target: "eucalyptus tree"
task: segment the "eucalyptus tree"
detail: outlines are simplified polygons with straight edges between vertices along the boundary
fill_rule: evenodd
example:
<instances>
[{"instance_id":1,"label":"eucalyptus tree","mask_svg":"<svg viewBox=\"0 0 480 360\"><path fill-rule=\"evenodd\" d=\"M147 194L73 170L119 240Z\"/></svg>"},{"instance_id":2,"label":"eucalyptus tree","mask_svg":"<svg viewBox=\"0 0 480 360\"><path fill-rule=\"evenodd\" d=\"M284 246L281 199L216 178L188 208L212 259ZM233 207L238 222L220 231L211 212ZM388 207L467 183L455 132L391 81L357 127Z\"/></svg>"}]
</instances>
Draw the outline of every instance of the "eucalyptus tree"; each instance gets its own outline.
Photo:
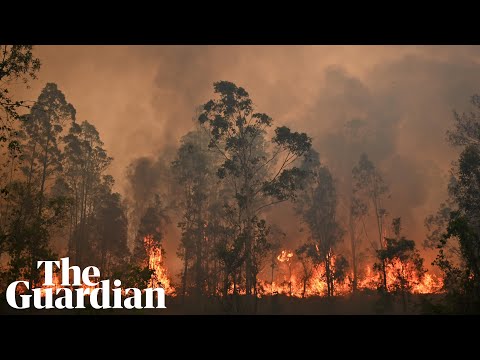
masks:
<instances>
[{"instance_id":1,"label":"eucalyptus tree","mask_svg":"<svg viewBox=\"0 0 480 360\"><path fill-rule=\"evenodd\" d=\"M318 153L312 149L301 165L301 169L307 172L308 176L304 181L304 188L296 202L296 210L300 215L303 222L307 224L310 232L310 240L296 251L303 261L309 256L316 266L323 265L325 269L325 277L327 285L327 296L334 296L336 280L343 280L346 268L345 258L337 252L337 244L342 240L343 230L337 218L337 205L338 199L334 179L328 168L320 163ZM308 264L304 262L304 292L309 276Z\"/></svg>"},{"instance_id":2,"label":"eucalyptus tree","mask_svg":"<svg viewBox=\"0 0 480 360\"><path fill-rule=\"evenodd\" d=\"M245 254L245 286L247 295L253 294L254 286L252 247L254 242L254 229L260 215L266 208L295 197L295 193L305 173L291 164L311 148L311 139L304 133L294 132L285 126L276 127L271 137L268 131L273 126L273 119L265 113L256 112L253 102L245 89L227 81L214 82L214 92L217 97L205 103L198 118L198 122L209 137L209 147L216 150L221 156L223 161L218 168L217 173L233 191L234 196L229 205L234 209L241 234L242 244Z\"/></svg>"},{"instance_id":3,"label":"eucalyptus tree","mask_svg":"<svg viewBox=\"0 0 480 360\"><path fill-rule=\"evenodd\" d=\"M16 269L27 268L31 289L35 280L36 261L47 252L49 237L53 224L57 223L64 214L63 210L67 204L64 197L53 196L51 189L57 178L61 175L62 167L62 155L61 142L64 126L75 120L75 110L55 84L47 82L29 113L21 116L21 126L19 134L21 141L22 156L21 169L23 177L16 180L10 188L8 203L12 210L9 226L10 251Z\"/></svg>"},{"instance_id":4,"label":"eucalyptus tree","mask_svg":"<svg viewBox=\"0 0 480 360\"><path fill-rule=\"evenodd\" d=\"M63 169L63 178L66 183L72 200L69 215L70 219L69 234L70 232L69 252L75 262L80 264L87 259L85 252L89 247L88 243L90 224L94 217L96 210L101 204L101 198L100 194L106 185L110 189L113 185L113 179L104 177L106 171L113 159L108 154L97 130L94 125L87 121L80 123L72 122L67 134L62 139L64 144Z\"/></svg>"},{"instance_id":5,"label":"eucalyptus tree","mask_svg":"<svg viewBox=\"0 0 480 360\"><path fill-rule=\"evenodd\" d=\"M377 250L383 250L385 247L384 233L385 229L385 218L387 214L385 207L385 200L388 195L388 187L384 180L382 175L374 164L364 152L360 157L358 164L354 167L352 171L354 182L354 195L360 198L366 198L370 204L374 216L377 229L378 241ZM382 275L382 285L384 290L387 291L387 282L386 265L384 264L379 267ZM352 208L352 211L358 212L357 216L362 216L367 212L366 204L359 203L357 208Z\"/></svg>"}]
</instances>

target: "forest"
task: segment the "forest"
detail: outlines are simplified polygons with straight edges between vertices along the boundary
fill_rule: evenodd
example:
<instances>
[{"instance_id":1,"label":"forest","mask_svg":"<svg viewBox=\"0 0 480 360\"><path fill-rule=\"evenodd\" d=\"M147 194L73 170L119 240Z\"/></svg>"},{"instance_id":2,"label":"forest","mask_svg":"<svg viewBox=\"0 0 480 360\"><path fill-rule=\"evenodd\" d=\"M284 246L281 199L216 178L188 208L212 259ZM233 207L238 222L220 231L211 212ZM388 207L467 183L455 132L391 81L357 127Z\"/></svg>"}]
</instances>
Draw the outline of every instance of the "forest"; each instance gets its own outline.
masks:
<instances>
[{"instance_id":1,"label":"forest","mask_svg":"<svg viewBox=\"0 0 480 360\"><path fill-rule=\"evenodd\" d=\"M37 56L36 47L28 45L0 45L0 172L0 313L15 313L5 303L5 290L10 282L22 279L28 281L30 290L42 287L42 274L37 271L37 260L70 258L70 263L83 267L94 265L100 269L104 279L121 279L123 286L140 288L161 287L165 289L167 310L136 311L144 314L480 314L480 95L471 94L471 111L454 112L443 140L445 148L455 149L459 155L449 168L445 201L439 201L438 210L423 218L425 237L411 239L402 214L388 208L390 203L399 200L387 170L383 169L364 145L369 133L368 122L354 117L343 124L342 142L346 155L341 164L326 160L312 134L280 122L268 115L239 83L220 78L210 85L210 96L204 103L191 103L191 129L175 141L177 146L158 154L155 159L140 157L131 161L124 170L125 191L116 187L116 179L109 172L115 162L94 123L83 119L60 86L47 80L36 99L23 98L19 89L31 86L42 72L43 60ZM166 251L166 243L175 237L175 251ZM298 230L299 239L289 239L292 227ZM168 267L165 259L175 259L178 268ZM425 252L433 253L433 261L426 261ZM78 312L92 315L93 309Z\"/></svg>"}]
</instances>

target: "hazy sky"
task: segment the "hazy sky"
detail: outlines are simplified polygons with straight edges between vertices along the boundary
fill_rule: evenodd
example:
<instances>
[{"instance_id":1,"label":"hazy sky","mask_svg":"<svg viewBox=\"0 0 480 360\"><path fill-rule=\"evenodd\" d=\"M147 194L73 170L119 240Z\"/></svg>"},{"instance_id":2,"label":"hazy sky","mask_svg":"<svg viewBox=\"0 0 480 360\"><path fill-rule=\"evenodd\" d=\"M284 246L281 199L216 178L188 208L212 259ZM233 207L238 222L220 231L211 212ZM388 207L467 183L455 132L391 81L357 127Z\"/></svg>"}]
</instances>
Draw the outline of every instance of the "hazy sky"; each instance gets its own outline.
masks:
<instances>
[{"instance_id":1,"label":"hazy sky","mask_svg":"<svg viewBox=\"0 0 480 360\"><path fill-rule=\"evenodd\" d=\"M309 133L323 160L331 166L336 176L341 176L342 141L338 136L347 121L359 119L369 124L370 134L365 148L380 167L391 186L392 198L389 203L391 215L403 217L407 234L421 241L424 233L423 221L426 215L435 210L444 197L448 169L457 152L445 143L445 132L452 122L452 110L468 111L469 97L480 90L480 47L456 46L37 46L36 51L42 62L41 72L29 91L28 98L35 99L46 82L55 82L77 110L78 121L88 120L97 127L108 151L115 159L109 172L116 178L118 191L123 192L125 167L138 156L157 156L167 145L176 145L180 137L191 128L195 108L212 97L212 82L220 80L229 80L246 89L260 112L268 113L277 122Z\"/></svg>"}]
</instances>

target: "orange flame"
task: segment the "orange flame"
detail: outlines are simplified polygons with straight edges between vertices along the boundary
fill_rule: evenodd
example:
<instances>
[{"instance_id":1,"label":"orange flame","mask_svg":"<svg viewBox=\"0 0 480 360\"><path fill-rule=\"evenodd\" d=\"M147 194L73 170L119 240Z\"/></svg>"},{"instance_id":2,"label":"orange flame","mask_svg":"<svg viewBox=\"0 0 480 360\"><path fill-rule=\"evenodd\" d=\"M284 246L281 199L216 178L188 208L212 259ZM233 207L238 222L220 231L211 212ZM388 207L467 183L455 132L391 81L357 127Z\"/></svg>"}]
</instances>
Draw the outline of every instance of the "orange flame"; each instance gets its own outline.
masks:
<instances>
[{"instance_id":1,"label":"orange flame","mask_svg":"<svg viewBox=\"0 0 480 360\"><path fill-rule=\"evenodd\" d=\"M327 286L325 272L325 265L321 264L313 267L311 274L307 282L304 293L302 277L294 270L294 256L293 252L283 249L276 259L281 263L288 265L288 274L284 273L277 274L277 278L272 282L260 280L258 284L259 292L259 296L263 296L273 294L281 294L296 297L326 296L327 292ZM408 282L409 286L406 291L416 294L426 294L439 293L443 291L443 279L433 274L426 273L420 278L404 264L399 262L395 262L387 267L387 285L388 291L394 291L398 278L399 272ZM361 273L358 280L358 289L363 290L369 289L374 290L380 286L381 282L381 274L373 271L368 265L362 275ZM339 281L335 282L334 291L335 296L346 295L352 291L353 286L352 281L353 277L353 273L348 273L343 281ZM335 268L336 257L332 254L330 268Z\"/></svg>"},{"instance_id":2,"label":"orange flame","mask_svg":"<svg viewBox=\"0 0 480 360\"><path fill-rule=\"evenodd\" d=\"M283 262L289 262L293 256L293 252L288 251L286 250L282 250L281 254L277 256L278 261Z\"/></svg>"},{"instance_id":3,"label":"orange flame","mask_svg":"<svg viewBox=\"0 0 480 360\"><path fill-rule=\"evenodd\" d=\"M153 270L153 274L147 286L152 288L160 287L164 289L166 295L175 296L175 289L172 285L169 279L166 268L164 267L163 260L162 250L161 246L155 244L153 236L149 235L144 238L144 244L148 257L148 265L149 269ZM52 288L55 295L57 289L64 288L61 284L61 280L57 273L54 273L52 278L54 284L53 286L41 285L41 296L45 297L47 290ZM86 296L90 294L92 290L96 288L96 286L88 286L84 284L80 287L84 289L84 295ZM18 289L18 293L24 293L25 290ZM122 293L124 293L124 289L122 287ZM74 289L71 285L69 288Z\"/></svg>"},{"instance_id":4,"label":"orange flame","mask_svg":"<svg viewBox=\"0 0 480 360\"><path fill-rule=\"evenodd\" d=\"M153 270L153 275L149 283L149 287L155 288L162 287L165 291L165 295L175 296L175 288L171 284L167 272L166 268L164 267L163 260L162 249L160 245L155 244L153 237L154 236L148 235L144 237L144 244L148 257L148 263L149 269Z\"/></svg>"}]
</instances>

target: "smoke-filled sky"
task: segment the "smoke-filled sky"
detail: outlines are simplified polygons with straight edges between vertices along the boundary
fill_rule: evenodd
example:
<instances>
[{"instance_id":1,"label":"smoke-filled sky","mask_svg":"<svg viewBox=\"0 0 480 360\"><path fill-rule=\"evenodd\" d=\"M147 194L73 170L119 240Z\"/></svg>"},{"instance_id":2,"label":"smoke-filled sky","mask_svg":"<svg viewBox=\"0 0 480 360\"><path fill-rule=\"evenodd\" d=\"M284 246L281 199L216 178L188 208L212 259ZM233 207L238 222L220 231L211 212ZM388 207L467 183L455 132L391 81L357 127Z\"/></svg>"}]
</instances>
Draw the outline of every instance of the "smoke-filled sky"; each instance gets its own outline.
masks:
<instances>
[{"instance_id":1,"label":"smoke-filled sky","mask_svg":"<svg viewBox=\"0 0 480 360\"><path fill-rule=\"evenodd\" d=\"M457 151L445 143L445 132L452 122L452 110L469 111L469 97L480 90L480 47L476 46L37 46L36 53L43 63L38 80L33 82L28 97L35 99L46 82L55 82L77 110L78 121L88 120L97 127L108 151L115 159L109 172L116 178L118 191L125 192L125 169L130 162L141 156L156 156L168 147L176 146L181 136L192 127L195 108L211 98L213 81L230 80L248 91L259 111L269 114L277 122L308 133L324 162L328 163L336 177L340 177L349 154L345 154L342 132L347 121L358 120L368 124L368 138L363 147L379 166L390 185L392 196L388 205L391 216L402 216L406 233L421 243L425 232L423 222L426 215L434 211L444 198L449 166Z\"/></svg>"}]
</instances>

